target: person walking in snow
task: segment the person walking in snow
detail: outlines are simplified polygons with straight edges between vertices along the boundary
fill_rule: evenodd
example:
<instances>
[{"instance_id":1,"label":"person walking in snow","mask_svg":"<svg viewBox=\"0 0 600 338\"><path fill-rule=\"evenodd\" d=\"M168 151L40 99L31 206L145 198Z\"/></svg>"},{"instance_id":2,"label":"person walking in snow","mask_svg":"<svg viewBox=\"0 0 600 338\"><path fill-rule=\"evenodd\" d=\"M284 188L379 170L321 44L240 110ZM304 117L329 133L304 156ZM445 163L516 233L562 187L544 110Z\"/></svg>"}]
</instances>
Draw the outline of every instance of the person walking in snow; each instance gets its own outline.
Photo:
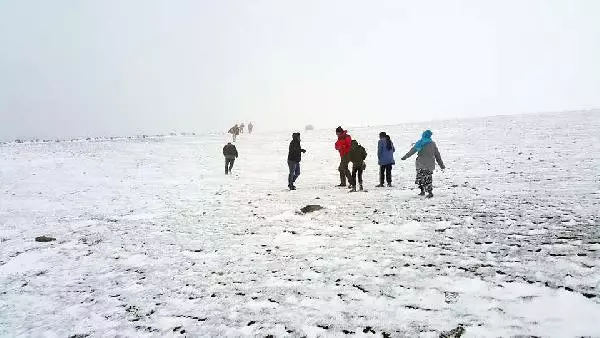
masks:
<instances>
[{"instance_id":1,"label":"person walking in snow","mask_svg":"<svg viewBox=\"0 0 600 338\"><path fill-rule=\"evenodd\" d=\"M225 173L226 175L230 173L233 167L235 160L238 156L238 152L236 146L229 142L224 146L223 150L223 154L225 158Z\"/></svg>"},{"instance_id":2,"label":"person walking in snow","mask_svg":"<svg viewBox=\"0 0 600 338\"><path fill-rule=\"evenodd\" d=\"M340 176L340 182L339 187L346 187L346 180L351 181L351 174L348 168L349 162L349 156L348 156L351 146L351 137L346 130L345 130L340 126L336 128L336 134L338 139L335 144L335 149L339 151L340 157L340 164L338 169Z\"/></svg>"},{"instance_id":3,"label":"person walking in snow","mask_svg":"<svg viewBox=\"0 0 600 338\"><path fill-rule=\"evenodd\" d=\"M288 188L291 190L297 190L294 184L300 173L300 164L302 153L306 153L306 150L301 148L300 139L300 132L292 133L292 139L289 145L288 160L289 173L288 178Z\"/></svg>"},{"instance_id":4,"label":"person walking in snow","mask_svg":"<svg viewBox=\"0 0 600 338\"><path fill-rule=\"evenodd\" d=\"M251 121L248 125L248 133L251 134L253 130L254 125L253 125Z\"/></svg>"},{"instance_id":5,"label":"person walking in snow","mask_svg":"<svg viewBox=\"0 0 600 338\"><path fill-rule=\"evenodd\" d=\"M350 188L352 192L356 192L357 176L358 176L359 189L362 191L364 190L363 186L363 182L362 175L366 167L365 160L367 156L367 153L365 148L359 144L356 140L351 140L351 147L348 155L351 163L352 161L352 172L350 182Z\"/></svg>"},{"instance_id":6,"label":"person walking in snow","mask_svg":"<svg viewBox=\"0 0 600 338\"><path fill-rule=\"evenodd\" d=\"M230 128L228 132L231 134L232 134L233 140L233 142L236 142L236 139L240 132L240 129L238 125L237 124Z\"/></svg>"},{"instance_id":7,"label":"person walking in snow","mask_svg":"<svg viewBox=\"0 0 600 338\"><path fill-rule=\"evenodd\" d=\"M413 154L418 153L416 160L416 168L417 174L415 183L420 187L420 194L418 195L424 196L427 191L427 198L432 198L433 194L432 177L436 162L437 162L442 170L444 170L445 166L443 162L439 151L435 142L431 139L432 133L429 129L423 132L421 139L416 142L409 152L402 157L402 160L405 160L413 155Z\"/></svg>"},{"instance_id":8,"label":"person walking in snow","mask_svg":"<svg viewBox=\"0 0 600 338\"><path fill-rule=\"evenodd\" d=\"M384 178L387 182L388 187L392 187L392 166L395 165L394 155L395 149L390 136L383 132L379 133L380 138L378 142L378 163L380 166L380 171L379 180L380 184L376 187L384 187Z\"/></svg>"},{"instance_id":9,"label":"person walking in snow","mask_svg":"<svg viewBox=\"0 0 600 338\"><path fill-rule=\"evenodd\" d=\"M240 129L240 134L243 134L244 132L245 124L243 123L241 123L239 127Z\"/></svg>"}]
</instances>

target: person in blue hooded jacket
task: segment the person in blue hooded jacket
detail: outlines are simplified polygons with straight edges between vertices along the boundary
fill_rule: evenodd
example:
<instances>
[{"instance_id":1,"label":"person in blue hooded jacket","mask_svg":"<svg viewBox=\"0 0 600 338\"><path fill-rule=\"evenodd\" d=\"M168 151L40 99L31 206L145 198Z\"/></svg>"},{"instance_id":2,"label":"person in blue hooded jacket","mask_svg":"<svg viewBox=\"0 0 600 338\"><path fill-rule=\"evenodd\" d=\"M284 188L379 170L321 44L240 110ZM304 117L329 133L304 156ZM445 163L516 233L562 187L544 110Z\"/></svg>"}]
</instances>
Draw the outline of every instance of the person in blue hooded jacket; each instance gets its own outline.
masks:
<instances>
[{"instance_id":1,"label":"person in blue hooded jacket","mask_svg":"<svg viewBox=\"0 0 600 338\"><path fill-rule=\"evenodd\" d=\"M433 196L432 176L435 169L436 161L443 171L445 167L439 151L435 142L431 139L432 133L429 129L423 132L421 139L417 141L408 153L401 158L405 160L413 155L413 154L418 153L416 160L416 169L417 173L415 182L421 190L419 195L424 196L427 191L427 198L432 198Z\"/></svg>"},{"instance_id":2,"label":"person in blue hooded jacket","mask_svg":"<svg viewBox=\"0 0 600 338\"><path fill-rule=\"evenodd\" d=\"M390 136L383 132L379 133L380 138L378 142L378 163L380 166L380 184L376 187L384 187L384 178L387 183L388 187L392 187L392 166L395 165L394 155L395 149Z\"/></svg>"}]
</instances>

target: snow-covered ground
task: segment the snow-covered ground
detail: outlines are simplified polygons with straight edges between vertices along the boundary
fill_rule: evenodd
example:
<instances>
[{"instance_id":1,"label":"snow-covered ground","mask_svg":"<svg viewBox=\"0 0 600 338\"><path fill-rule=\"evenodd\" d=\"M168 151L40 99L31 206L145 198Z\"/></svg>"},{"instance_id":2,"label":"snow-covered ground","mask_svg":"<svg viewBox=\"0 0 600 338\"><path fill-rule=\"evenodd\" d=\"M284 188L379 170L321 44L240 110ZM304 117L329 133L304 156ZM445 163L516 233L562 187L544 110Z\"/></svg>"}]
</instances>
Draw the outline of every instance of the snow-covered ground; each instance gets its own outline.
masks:
<instances>
[{"instance_id":1,"label":"snow-covered ground","mask_svg":"<svg viewBox=\"0 0 600 338\"><path fill-rule=\"evenodd\" d=\"M295 192L286 190L288 133L242 135L237 144L241 155L231 176L224 176L221 150L227 136L199 136L28 144L0 145L0 336L216 336L382 336L433 337L462 325L466 336L600 336L600 112L500 117L349 130L369 151L365 183L369 192L352 194L333 186L338 183L334 130L301 133L306 153ZM434 173L435 199L418 198L414 185L414 158L394 166L394 188L377 189L376 141L382 129L393 135L398 160L426 127L432 129L448 170ZM297 213L306 204L320 204L326 209L308 214ZM33 239L44 234L57 240L41 244Z\"/></svg>"}]
</instances>

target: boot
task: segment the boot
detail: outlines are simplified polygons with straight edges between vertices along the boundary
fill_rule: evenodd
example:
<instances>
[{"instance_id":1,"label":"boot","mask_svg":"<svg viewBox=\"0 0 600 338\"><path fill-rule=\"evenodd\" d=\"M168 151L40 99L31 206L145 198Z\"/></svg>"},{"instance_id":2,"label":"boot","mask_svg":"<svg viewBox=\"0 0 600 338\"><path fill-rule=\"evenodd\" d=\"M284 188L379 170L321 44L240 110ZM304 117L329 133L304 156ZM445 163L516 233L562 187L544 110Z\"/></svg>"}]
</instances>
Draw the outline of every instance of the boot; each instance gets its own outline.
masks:
<instances>
[{"instance_id":1,"label":"boot","mask_svg":"<svg viewBox=\"0 0 600 338\"><path fill-rule=\"evenodd\" d=\"M363 185L361 183L359 186L359 190L362 191L364 191Z\"/></svg>"},{"instance_id":2,"label":"boot","mask_svg":"<svg viewBox=\"0 0 600 338\"><path fill-rule=\"evenodd\" d=\"M287 187L291 190L296 190L296 187L294 185L290 185Z\"/></svg>"},{"instance_id":3,"label":"boot","mask_svg":"<svg viewBox=\"0 0 600 338\"><path fill-rule=\"evenodd\" d=\"M420 188L420 191L419 196L425 196L425 192L423 188Z\"/></svg>"},{"instance_id":4,"label":"boot","mask_svg":"<svg viewBox=\"0 0 600 338\"><path fill-rule=\"evenodd\" d=\"M393 183L389 183L388 182L387 187L391 187L389 188L393 187L392 184Z\"/></svg>"},{"instance_id":5,"label":"boot","mask_svg":"<svg viewBox=\"0 0 600 338\"><path fill-rule=\"evenodd\" d=\"M350 191L348 192L356 192L356 187L354 186L350 186Z\"/></svg>"},{"instance_id":6,"label":"boot","mask_svg":"<svg viewBox=\"0 0 600 338\"><path fill-rule=\"evenodd\" d=\"M433 191L429 191L426 197L427 198L433 198L434 196L432 192Z\"/></svg>"}]
</instances>

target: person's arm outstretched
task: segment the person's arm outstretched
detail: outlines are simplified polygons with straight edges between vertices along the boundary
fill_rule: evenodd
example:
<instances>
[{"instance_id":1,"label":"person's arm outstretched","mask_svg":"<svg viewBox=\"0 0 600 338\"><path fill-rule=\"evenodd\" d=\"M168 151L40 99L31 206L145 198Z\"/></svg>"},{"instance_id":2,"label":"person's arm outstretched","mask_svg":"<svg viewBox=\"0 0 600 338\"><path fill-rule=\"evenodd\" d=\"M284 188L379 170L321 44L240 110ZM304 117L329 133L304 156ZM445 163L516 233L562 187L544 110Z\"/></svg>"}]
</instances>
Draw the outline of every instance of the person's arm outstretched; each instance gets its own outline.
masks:
<instances>
[{"instance_id":1,"label":"person's arm outstretched","mask_svg":"<svg viewBox=\"0 0 600 338\"><path fill-rule=\"evenodd\" d=\"M442 160L441 155L438 149L436 144L434 144L434 155L437 162L441 169L445 169L445 166Z\"/></svg>"},{"instance_id":2,"label":"person's arm outstretched","mask_svg":"<svg viewBox=\"0 0 600 338\"><path fill-rule=\"evenodd\" d=\"M409 158L417 152L415 147L413 146L409 152L404 155L401 159L401 160L405 160Z\"/></svg>"}]
</instances>

